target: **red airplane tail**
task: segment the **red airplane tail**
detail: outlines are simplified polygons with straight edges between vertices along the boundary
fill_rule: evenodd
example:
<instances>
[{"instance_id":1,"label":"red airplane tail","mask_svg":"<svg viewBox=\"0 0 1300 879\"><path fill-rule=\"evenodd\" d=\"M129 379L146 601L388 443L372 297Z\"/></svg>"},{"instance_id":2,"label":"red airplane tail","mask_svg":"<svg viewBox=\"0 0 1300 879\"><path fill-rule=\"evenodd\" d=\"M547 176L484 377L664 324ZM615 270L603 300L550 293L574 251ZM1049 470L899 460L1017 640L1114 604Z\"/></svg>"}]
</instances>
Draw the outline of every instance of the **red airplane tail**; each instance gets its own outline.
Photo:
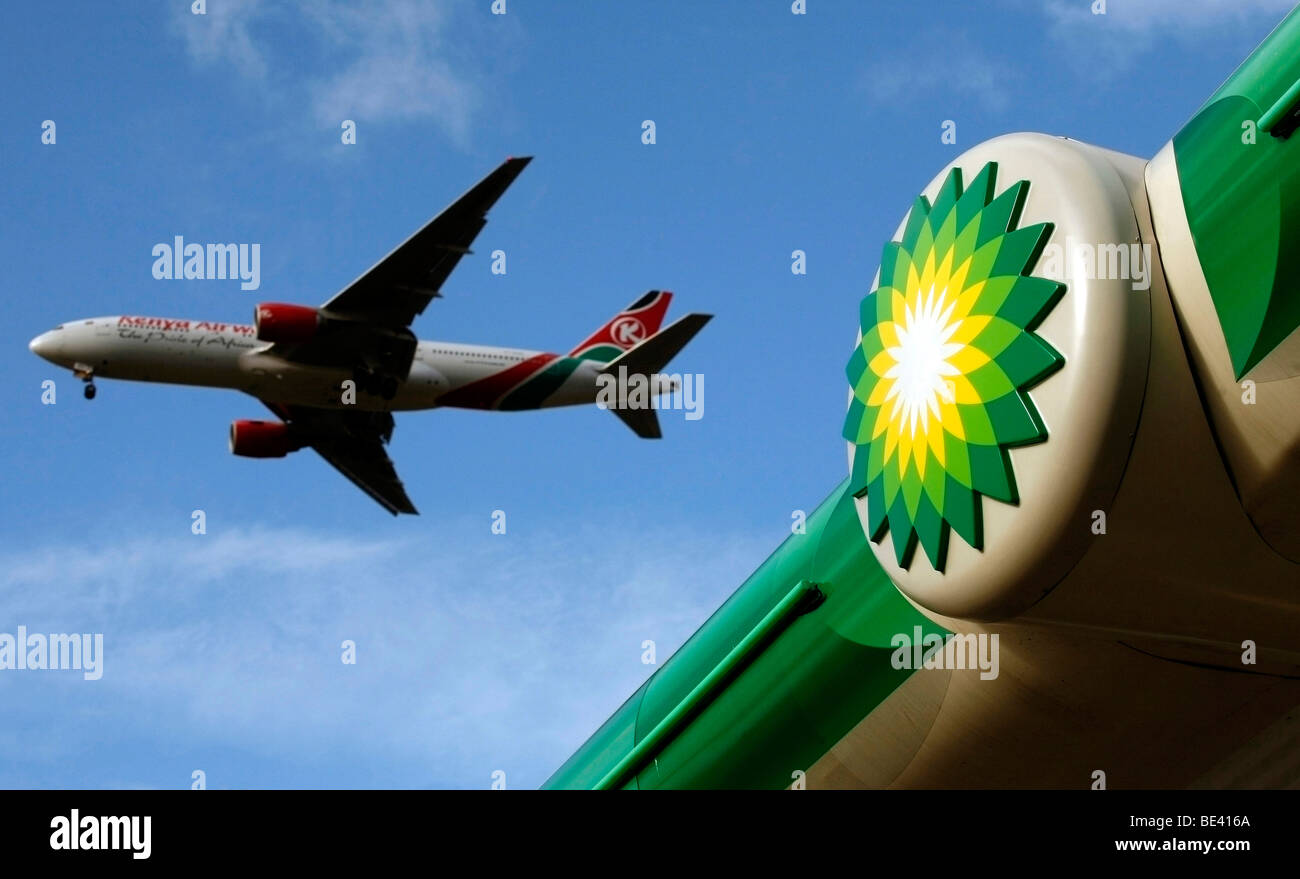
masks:
<instances>
[{"instance_id":1,"label":"red airplane tail","mask_svg":"<svg viewBox=\"0 0 1300 879\"><path fill-rule=\"evenodd\" d=\"M655 290L648 292L615 316L598 330L571 351L567 356L608 362L658 332L672 298L672 292Z\"/></svg>"}]
</instances>

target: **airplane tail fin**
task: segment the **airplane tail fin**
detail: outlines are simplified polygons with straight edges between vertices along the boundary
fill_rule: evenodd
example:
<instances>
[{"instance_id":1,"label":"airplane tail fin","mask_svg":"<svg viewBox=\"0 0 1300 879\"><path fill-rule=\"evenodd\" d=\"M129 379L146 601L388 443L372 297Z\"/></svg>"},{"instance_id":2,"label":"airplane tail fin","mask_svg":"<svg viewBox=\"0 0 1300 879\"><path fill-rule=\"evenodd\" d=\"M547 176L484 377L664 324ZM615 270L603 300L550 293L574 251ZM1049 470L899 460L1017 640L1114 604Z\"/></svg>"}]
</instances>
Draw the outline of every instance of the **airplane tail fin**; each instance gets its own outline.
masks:
<instances>
[{"instance_id":1,"label":"airplane tail fin","mask_svg":"<svg viewBox=\"0 0 1300 879\"><path fill-rule=\"evenodd\" d=\"M658 332L673 294L667 291L652 290L645 294L619 313L570 352L568 356L589 360L610 361Z\"/></svg>"},{"instance_id":2,"label":"airplane tail fin","mask_svg":"<svg viewBox=\"0 0 1300 879\"><path fill-rule=\"evenodd\" d=\"M693 313L681 318L661 331L640 342L629 350L607 363L601 370L601 374L617 376L621 382L629 375L643 375L651 382L649 397L656 398L659 394L677 390L676 382L658 374L704 326L713 315ZM610 410L641 438L658 438L662 436L656 412L647 399L645 407L609 406Z\"/></svg>"}]
</instances>

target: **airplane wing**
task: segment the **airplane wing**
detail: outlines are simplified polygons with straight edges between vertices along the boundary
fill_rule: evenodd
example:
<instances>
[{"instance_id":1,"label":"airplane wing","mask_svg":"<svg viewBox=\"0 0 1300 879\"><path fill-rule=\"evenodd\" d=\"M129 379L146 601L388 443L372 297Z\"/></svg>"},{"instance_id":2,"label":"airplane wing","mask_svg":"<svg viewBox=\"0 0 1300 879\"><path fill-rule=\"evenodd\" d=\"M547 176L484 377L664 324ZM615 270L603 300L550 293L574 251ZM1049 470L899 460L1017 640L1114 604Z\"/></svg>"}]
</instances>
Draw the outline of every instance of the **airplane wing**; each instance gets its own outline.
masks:
<instances>
[{"instance_id":1,"label":"airplane wing","mask_svg":"<svg viewBox=\"0 0 1300 879\"><path fill-rule=\"evenodd\" d=\"M404 377L409 369L417 341L408 326L434 298L441 296L441 287L486 223L486 214L527 165L532 157L509 158L366 272L321 306L320 315L325 319L316 335L304 343L273 345L268 352L291 361L316 365L362 367L382 373Z\"/></svg>"},{"instance_id":2,"label":"airplane wing","mask_svg":"<svg viewBox=\"0 0 1300 879\"><path fill-rule=\"evenodd\" d=\"M268 408L297 431L318 454L393 515L400 513L419 514L408 496L385 449L394 428L392 413L323 409L263 401Z\"/></svg>"},{"instance_id":3,"label":"airplane wing","mask_svg":"<svg viewBox=\"0 0 1300 879\"><path fill-rule=\"evenodd\" d=\"M408 326L440 292L440 288L485 225L487 212L528 164L532 157L508 159L364 274L324 304L322 310L328 315L398 328Z\"/></svg>"},{"instance_id":4,"label":"airplane wing","mask_svg":"<svg viewBox=\"0 0 1300 879\"><path fill-rule=\"evenodd\" d=\"M322 321L314 337L301 343L275 343L266 352L297 363L352 368L355 375L406 377L415 351L416 340L408 325L440 294L441 287L486 223L486 214L530 161L531 157L510 158L320 308ZM417 514L385 450L394 426L391 413L331 410L263 401L322 457L392 514Z\"/></svg>"}]
</instances>

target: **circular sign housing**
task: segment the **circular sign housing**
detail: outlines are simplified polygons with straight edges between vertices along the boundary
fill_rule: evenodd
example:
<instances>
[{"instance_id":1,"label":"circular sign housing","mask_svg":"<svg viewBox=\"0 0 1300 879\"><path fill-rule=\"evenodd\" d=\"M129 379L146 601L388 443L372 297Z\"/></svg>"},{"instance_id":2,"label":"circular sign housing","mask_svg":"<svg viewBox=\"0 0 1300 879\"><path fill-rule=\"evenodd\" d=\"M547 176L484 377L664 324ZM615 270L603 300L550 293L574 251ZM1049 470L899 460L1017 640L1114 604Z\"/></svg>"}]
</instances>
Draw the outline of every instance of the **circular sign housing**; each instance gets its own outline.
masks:
<instances>
[{"instance_id":1,"label":"circular sign housing","mask_svg":"<svg viewBox=\"0 0 1300 879\"><path fill-rule=\"evenodd\" d=\"M1141 161L1063 138L1016 133L973 147L932 180L884 249L877 280L861 305L858 343L847 367L851 393L844 429L858 514L876 556L904 595L940 616L988 620L1013 616L1033 604L1065 576L1096 537L1096 517L1114 496L1127 460L1144 393L1150 343L1150 286L1156 266L1153 244L1142 240L1124 172L1140 181Z\"/></svg>"}]
</instances>

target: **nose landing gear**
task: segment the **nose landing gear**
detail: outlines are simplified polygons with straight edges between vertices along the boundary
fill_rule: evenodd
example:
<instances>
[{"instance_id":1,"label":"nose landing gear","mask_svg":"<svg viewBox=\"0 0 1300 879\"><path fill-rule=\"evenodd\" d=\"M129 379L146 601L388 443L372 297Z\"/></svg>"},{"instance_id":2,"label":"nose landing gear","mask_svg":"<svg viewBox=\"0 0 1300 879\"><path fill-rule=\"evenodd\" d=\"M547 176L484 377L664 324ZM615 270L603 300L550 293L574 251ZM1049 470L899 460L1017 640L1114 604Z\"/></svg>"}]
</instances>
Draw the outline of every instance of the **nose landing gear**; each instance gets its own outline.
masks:
<instances>
[{"instance_id":1,"label":"nose landing gear","mask_svg":"<svg viewBox=\"0 0 1300 879\"><path fill-rule=\"evenodd\" d=\"M94 399L96 395L96 388L93 382L93 367L83 363L75 363L73 369L75 377L82 379L86 383L83 391L85 399L90 400Z\"/></svg>"}]
</instances>

